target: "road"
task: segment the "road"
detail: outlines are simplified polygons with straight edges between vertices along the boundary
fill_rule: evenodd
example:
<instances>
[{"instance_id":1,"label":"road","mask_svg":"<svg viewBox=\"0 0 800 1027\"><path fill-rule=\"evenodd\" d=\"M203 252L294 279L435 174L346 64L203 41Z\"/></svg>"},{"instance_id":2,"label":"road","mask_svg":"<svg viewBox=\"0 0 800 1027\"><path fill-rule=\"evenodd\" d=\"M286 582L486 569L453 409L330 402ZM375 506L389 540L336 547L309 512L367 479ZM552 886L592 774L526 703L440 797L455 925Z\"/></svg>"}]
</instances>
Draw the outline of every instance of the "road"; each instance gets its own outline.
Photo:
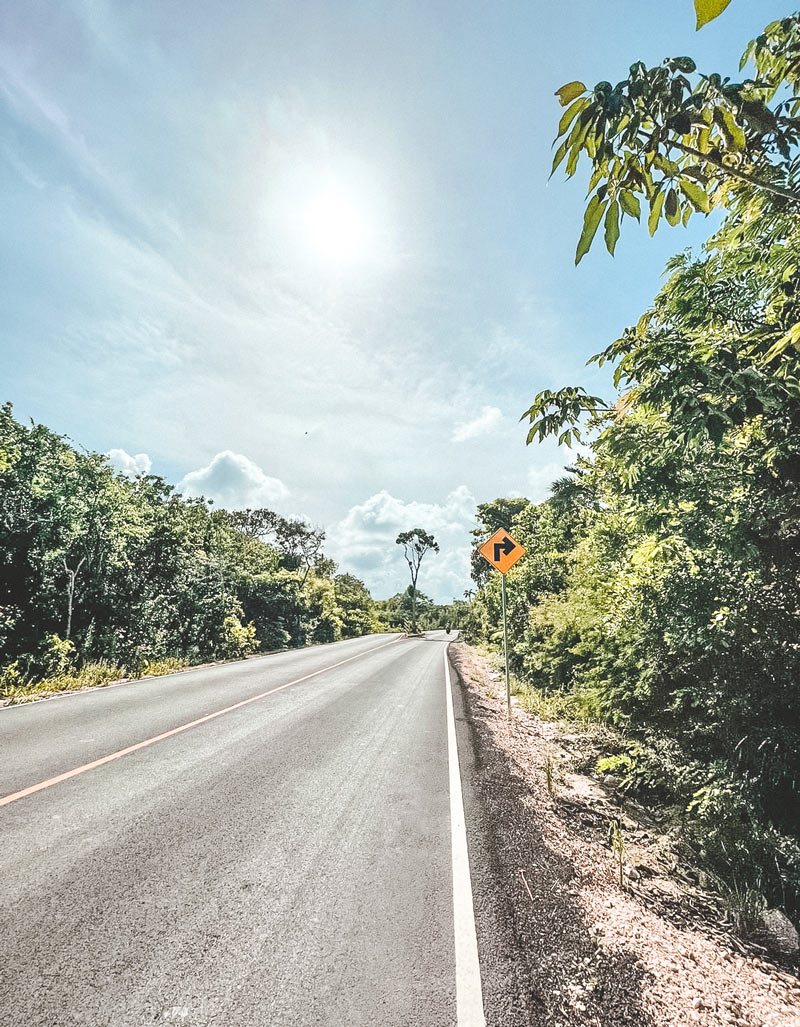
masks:
<instances>
[{"instance_id":1,"label":"road","mask_svg":"<svg viewBox=\"0 0 800 1027\"><path fill-rule=\"evenodd\" d=\"M142 1027L156 1022L243 1027L379 1025L383 1027L479 1027L483 1019L452 709L445 666L446 638L441 631L418 640L380 635L173 675L0 710L0 780L2 843L0 850L0 1024L10 1025Z\"/></svg>"}]
</instances>

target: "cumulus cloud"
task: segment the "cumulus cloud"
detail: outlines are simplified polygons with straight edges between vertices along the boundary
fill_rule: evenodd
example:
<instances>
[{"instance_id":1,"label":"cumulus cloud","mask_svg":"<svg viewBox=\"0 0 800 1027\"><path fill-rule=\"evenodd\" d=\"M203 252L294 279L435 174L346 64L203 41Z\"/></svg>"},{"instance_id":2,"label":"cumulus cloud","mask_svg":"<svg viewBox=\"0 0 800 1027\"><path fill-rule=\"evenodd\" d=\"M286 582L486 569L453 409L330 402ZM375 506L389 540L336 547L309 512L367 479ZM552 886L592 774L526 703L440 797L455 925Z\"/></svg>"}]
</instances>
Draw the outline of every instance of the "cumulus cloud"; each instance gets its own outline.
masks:
<instances>
[{"instance_id":1,"label":"cumulus cloud","mask_svg":"<svg viewBox=\"0 0 800 1027\"><path fill-rule=\"evenodd\" d=\"M227 450L218 453L206 467L187 473L176 488L188 498L206 497L220 507L233 510L247 508L279 506L289 495L289 491L281 480L267 476L259 466L245 456Z\"/></svg>"},{"instance_id":2,"label":"cumulus cloud","mask_svg":"<svg viewBox=\"0 0 800 1027\"><path fill-rule=\"evenodd\" d=\"M503 414L499 408L491 406L483 406L479 414L471 420L457 423L451 437L453 442L460 443L476 437L490 433L500 422Z\"/></svg>"},{"instance_id":3,"label":"cumulus cloud","mask_svg":"<svg viewBox=\"0 0 800 1027\"><path fill-rule=\"evenodd\" d=\"M147 453L141 453L134 455L128 454L124 449L112 449L106 454L112 467L116 472L132 479L141 474L148 474L153 463Z\"/></svg>"},{"instance_id":4,"label":"cumulus cloud","mask_svg":"<svg viewBox=\"0 0 800 1027\"><path fill-rule=\"evenodd\" d=\"M384 490L350 509L345 517L328 531L328 549L344 570L351 571L363 579L376 598L383 598L404 590L410 582L401 547L394 543L400 531L421 527L433 534L440 547L440 552L427 554L423 562L418 585L423 592L440 602L449 602L470 586L470 564L471 542L469 532L474 527L476 500L465 485L461 485L451 492L442 504L402 501Z\"/></svg>"}]
</instances>

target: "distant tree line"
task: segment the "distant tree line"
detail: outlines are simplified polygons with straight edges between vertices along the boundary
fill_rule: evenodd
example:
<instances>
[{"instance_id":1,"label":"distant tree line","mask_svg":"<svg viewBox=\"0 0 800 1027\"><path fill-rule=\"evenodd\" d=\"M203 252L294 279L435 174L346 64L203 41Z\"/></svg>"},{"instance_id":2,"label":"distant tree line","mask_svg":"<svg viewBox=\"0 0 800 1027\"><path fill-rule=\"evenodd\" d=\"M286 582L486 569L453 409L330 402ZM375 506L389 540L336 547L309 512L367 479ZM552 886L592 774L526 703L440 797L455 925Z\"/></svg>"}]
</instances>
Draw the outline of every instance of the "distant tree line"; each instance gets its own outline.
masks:
<instances>
[{"instance_id":1,"label":"distant tree line","mask_svg":"<svg viewBox=\"0 0 800 1027\"><path fill-rule=\"evenodd\" d=\"M356 636L375 630L374 605L365 585L351 574L340 574L323 550L325 532L298 520L285 519L266 509L232 512L214 509L203 499L185 499L159 477L142 474L132 480L114 472L105 455L78 451L68 440L41 425L18 422L9 403L0 409L0 675L12 665L7 681L45 676L65 666L101 660L136 671L151 662L171 658L187 663Z\"/></svg>"}]
</instances>

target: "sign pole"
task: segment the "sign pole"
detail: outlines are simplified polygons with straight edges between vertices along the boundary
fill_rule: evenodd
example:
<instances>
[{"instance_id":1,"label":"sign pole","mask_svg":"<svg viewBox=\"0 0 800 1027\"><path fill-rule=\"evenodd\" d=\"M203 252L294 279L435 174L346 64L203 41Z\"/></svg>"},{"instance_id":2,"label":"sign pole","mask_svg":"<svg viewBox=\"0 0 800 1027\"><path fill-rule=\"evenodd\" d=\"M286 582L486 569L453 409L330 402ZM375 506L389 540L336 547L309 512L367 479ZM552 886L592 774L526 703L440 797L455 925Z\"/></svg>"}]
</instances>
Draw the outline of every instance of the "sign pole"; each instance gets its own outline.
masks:
<instances>
[{"instance_id":1,"label":"sign pole","mask_svg":"<svg viewBox=\"0 0 800 1027\"><path fill-rule=\"evenodd\" d=\"M501 585L503 629L507 707L507 716L510 724L512 717L509 664L508 655L507 609L505 576L511 568L526 552L525 547L515 541L505 529L500 528L478 548L478 552L487 562L501 574Z\"/></svg>"},{"instance_id":2,"label":"sign pole","mask_svg":"<svg viewBox=\"0 0 800 1027\"><path fill-rule=\"evenodd\" d=\"M503 630L504 644L504 657L507 701L507 717L510 723L512 716L508 653L507 623L506 602L506 594L505 573L501 575L502 588L501 586L502 602Z\"/></svg>"}]
</instances>

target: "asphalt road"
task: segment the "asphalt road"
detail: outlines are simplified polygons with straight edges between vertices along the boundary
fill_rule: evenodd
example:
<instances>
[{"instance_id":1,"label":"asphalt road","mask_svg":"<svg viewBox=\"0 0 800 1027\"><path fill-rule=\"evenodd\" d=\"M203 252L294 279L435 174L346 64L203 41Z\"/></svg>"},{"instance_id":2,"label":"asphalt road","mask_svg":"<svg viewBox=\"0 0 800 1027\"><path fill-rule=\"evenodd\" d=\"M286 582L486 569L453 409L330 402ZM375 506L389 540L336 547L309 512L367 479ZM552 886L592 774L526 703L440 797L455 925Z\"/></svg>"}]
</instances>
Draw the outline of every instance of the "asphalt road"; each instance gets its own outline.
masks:
<instances>
[{"instance_id":1,"label":"asphalt road","mask_svg":"<svg viewBox=\"0 0 800 1027\"><path fill-rule=\"evenodd\" d=\"M456 953L460 939L468 963L470 907L459 912L454 825L460 807L459 780L453 781L452 714L448 714L444 632L410 640L375 636L0 710L0 795L13 798L0 808L0 1025L135 1025L175 1022L187 1025L442 1027L480 1023L474 1007L474 982L459 969L458 1020ZM73 775L65 775L160 735L167 736ZM461 992L473 988L471 1014Z\"/></svg>"}]
</instances>

